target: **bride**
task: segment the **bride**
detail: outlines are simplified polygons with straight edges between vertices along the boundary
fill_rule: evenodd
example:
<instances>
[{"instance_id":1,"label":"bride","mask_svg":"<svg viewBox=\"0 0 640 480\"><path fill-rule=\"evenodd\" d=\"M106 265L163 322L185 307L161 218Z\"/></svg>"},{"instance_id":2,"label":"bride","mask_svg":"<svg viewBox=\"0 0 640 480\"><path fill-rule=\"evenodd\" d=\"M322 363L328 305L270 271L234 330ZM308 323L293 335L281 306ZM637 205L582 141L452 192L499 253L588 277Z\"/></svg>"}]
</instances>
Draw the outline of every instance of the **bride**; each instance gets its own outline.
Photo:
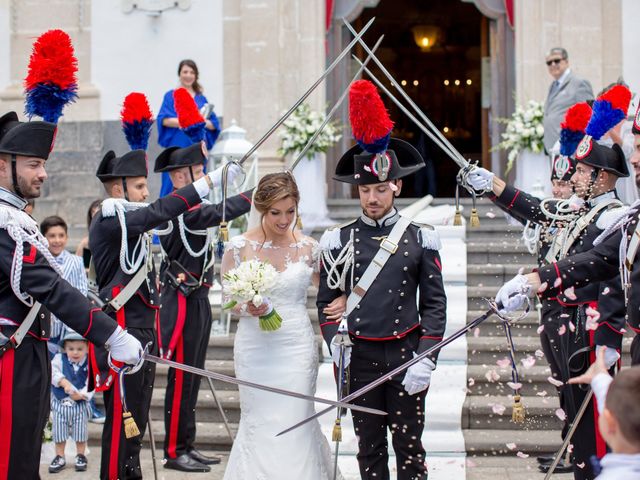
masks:
<instances>
[{"instance_id":1,"label":"bride","mask_svg":"<svg viewBox=\"0 0 640 480\"><path fill-rule=\"evenodd\" d=\"M264 176L260 181L253 197L252 217L258 217L257 226L250 228L245 234L232 238L222 259L222 274L237 266L241 261L255 259L271 263L279 273L277 281L269 299L282 318L282 326L276 331L264 331L260 329L257 317L265 314L269 308L266 303L256 308L251 302L240 307L236 312L240 317L234 345L234 358L236 377L311 395L315 394L319 357L319 350L307 311L307 290L312 282L317 286L319 277L316 268L317 242L295 229L297 208L300 195L293 177L288 173L275 173ZM329 445L321 430L317 420L279 437L274 436L286 427L315 413L313 404L307 401L240 386L241 415L238 433L233 445L223 480L282 479L328 480L333 478L333 462ZM326 313L337 320L344 310L345 300L343 296L327 307Z\"/></svg>"}]
</instances>

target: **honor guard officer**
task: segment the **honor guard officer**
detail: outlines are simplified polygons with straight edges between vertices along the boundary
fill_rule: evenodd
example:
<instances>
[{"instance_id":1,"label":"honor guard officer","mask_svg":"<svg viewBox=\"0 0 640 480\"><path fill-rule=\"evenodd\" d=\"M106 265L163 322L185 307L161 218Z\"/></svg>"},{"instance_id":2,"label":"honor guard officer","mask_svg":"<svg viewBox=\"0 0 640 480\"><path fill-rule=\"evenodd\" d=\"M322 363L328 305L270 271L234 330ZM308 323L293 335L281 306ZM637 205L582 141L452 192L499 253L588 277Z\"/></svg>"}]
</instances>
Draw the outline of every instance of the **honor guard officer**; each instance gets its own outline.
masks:
<instances>
[{"instance_id":1,"label":"honor guard officer","mask_svg":"<svg viewBox=\"0 0 640 480\"><path fill-rule=\"evenodd\" d=\"M17 479L38 478L42 432L48 419L50 392L50 363L46 340L49 335L49 316L38 312L40 303L71 328L98 345L106 345L114 359L132 364L137 363L141 353L140 343L116 324L113 320L90 304L86 297L62 279L57 263L48 250L46 239L40 234L37 222L23 211L27 204L27 200L39 197L41 187L46 178L45 163L53 147L56 130L55 123L35 121L22 124L13 111L0 117L0 310L2 314L0 320L0 437L4 445L0 449L0 478Z\"/></svg>"},{"instance_id":2,"label":"honor guard officer","mask_svg":"<svg viewBox=\"0 0 640 480\"><path fill-rule=\"evenodd\" d=\"M157 353L156 329L159 306L156 274L150 249L150 237L147 232L165 223L200 203L214 185L219 185L221 172L218 170L150 204L143 203L147 196L147 159L145 150L137 148L118 158L112 150L105 154L95 174L103 184L109 198L102 202L101 209L92 220L89 237L99 295L105 303L105 310L144 345L151 344L150 353ZM139 458L142 437L146 428L155 372L154 364L147 362L136 373L124 376L124 390L128 399L126 404L142 434L127 439L124 434L122 393L114 371L110 370L103 352L96 348L92 352L92 376L96 389L104 391L106 418L102 439L101 479L120 479L141 478ZM129 142L133 146L145 146L146 142Z\"/></svg>"},{"instance_id":3,"label":"honor guard officer","mask_svg":"<svg viewBox=\"0 0 640 480\"><path fill-rule=\"evenodd\" d=\"M322 250L320 281L317 304L322 333L338 366L349 367L349 391L355 391L410 359L414 352L421 353L442 339L446 323L446 300L441 273L440 240L433 227L414 223L399 214L393 203L402 188L402 178L424 168L424 160L409 143L389 137L393 125L374 86L368 81L354 82L350 92L350 113L352 129L360 144L346 152L337 165L334 178L339 181L357 185L363 213L360 217L325 232L320 242ZM411 366L404 376L392 379L353 402L388 411L388 416L382 417L352 412L358 444L358 460L362 479L389 479L387 437L387 427L390 431L397 460L398 479L426 479L425 451L420 440L423 432L425 398L437 357L435 352L431 357ZM328 321L322 309L341 294L348 294L347 309L341 321ZM377 122L383 124L382 131L373 138L363 138L359 133L361 124L373 125ZM337 343L338 334L347 332L352 345L342 350ZM343 361L339 360L343 350Z\"/></svg>"},{"instance_id":4,"label":"honor guard officer","mask_svg":"<svg viewBox=\"0 0 640 480\"><path fill-rule=\"evenodd\" d=\"M221 223L223 203L214 205L204 201L171 221L170 233L160 237L164 256L160 274L161 282L161 299L159 340L161 356L200 368L204 368L212 321L211 307L208 296L213 280L215 256L213 228ZM164 442L165 468L187 471L210 471L207 465L221 462L219 458L205 456L194 448L196 432L196 416L195 412L201 377L170 368L165 397L165 438ZM204 177L203 167L206 157L200 142L184 148L171 147L162 152L156 160L154 172L168 172L175 188L182 188ZM225 219L232 219L250 211L252 191L248 191L224 200Z\"/></svg>"}]
</instances>

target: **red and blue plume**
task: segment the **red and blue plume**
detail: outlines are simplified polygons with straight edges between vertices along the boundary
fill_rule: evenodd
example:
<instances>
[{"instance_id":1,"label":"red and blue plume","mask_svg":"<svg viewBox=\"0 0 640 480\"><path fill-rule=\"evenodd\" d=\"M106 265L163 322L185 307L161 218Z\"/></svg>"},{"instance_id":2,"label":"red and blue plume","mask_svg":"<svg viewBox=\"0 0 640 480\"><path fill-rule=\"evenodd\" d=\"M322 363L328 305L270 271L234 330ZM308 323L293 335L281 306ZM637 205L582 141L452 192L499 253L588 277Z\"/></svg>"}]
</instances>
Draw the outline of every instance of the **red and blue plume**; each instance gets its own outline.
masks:
<instances>
[{"instance_id":1,"label":"red and blue plume","mask_svg":"<svg viewBox=\"0 0 640 480\"><path fill-rule=\"evenodd\" d=\"M121 113L122 128L129 146L133 150L139 149L146 150L148 146L148 142L153 122L152 113L145 95L137 92L132 92L125 97Z\"/></svg>"},{"instance_id":2,"label":"red and blue plume","mask_svg":"<svg viewBox=\"0 0 640 480\"><path fill-rule=\"evenodd\" d=\"M184 88L178 88L173 92L174 105L177 115L179 124L181 129L190 139L194 143L204 140L205 134L205 120L201 114L191 94Z\"/></svg>"},{"instance_id":3,"label":"red and blue plume","mask_svg":"<svg viewBox=\"0 0 640 480\"><path fill-rule=\"evenodd\" d=\"M605 133L616 125L627 116L627 112L631 98L631 92L625 85L616 85L607 91L595 100L592 107L593 113L585 132L596 140L600 139Z\"/></svg>"},{"instance_id":4,"label":"red and blue plume","mask_svg":"<svg viewBox=\"0 0 640 480\"><path fill-rule=\"evenodd\" d=\"M566 111L564 122L561 123L560 142L560 154L566 156L572 156L585 135L585 130L590 120L592 112L591 108L585 101L574 105Z\"/></svg>"},{"instance_id":5,"label":"red and blue plume","mask_svg":"<svg viewBox=\"0 0 640 480\"><path fill-rule=\"evenodd\" d=\"M35 115L42 117L46 121L56 123L61 115L63 108L77 98L77 63L70 37L64 31L55 29L45 32L34 42L28 68L28 74L24 82L26 97L25 113L31 118Z\"/></svg>"},{"instance_id":6,"label":"red and blue plume","mask_svg":"<svg viewBox=\"0 0 640 480\"><path fill-rule=\"evenodd\" d=\"M358 144L366 151L370 153L381 153L387 149L392 129L394 125L376 88L369 80L358 80L351 85L349 93L349 115L352 132Z\"/></svg>"}]
</instances>

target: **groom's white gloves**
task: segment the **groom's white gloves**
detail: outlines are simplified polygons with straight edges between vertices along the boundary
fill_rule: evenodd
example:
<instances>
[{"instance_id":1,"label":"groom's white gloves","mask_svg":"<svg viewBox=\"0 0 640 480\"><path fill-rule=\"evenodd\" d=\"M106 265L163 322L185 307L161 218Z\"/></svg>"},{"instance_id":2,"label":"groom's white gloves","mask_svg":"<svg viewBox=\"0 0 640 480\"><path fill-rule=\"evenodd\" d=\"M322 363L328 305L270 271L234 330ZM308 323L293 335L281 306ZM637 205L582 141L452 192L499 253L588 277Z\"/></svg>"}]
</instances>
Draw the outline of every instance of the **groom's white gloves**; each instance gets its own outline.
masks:
<instances>
[{"instance_id":1,"label":"groom's white gloves","mask_svg":"<svg viewBox=\"0 0 640 480\"><path fill-rule=\"evenodd\" d=\"M530 284L525 276L521 274L518 274L502 286L495 297L496 303L503 305L499 313L509 313L519 309L526 300L531 288Z\"/></svg>"},{"instance_id":2,"label":"groom's white gloves","mask_svg":"<svg viewBox=\"0 0 640 480\"><path fill-rule=\"evenodd\" d=\"M203 177L193 182L193 184L200 197L205 198L213 188L220 188L222 184L222 175L224 166L221 166L213 171L208 173ZM234 163L229 166L227 174L228 183L233 183L236 177L242 174L242 168Z\"/></svg>"},{"instance_id":3,"label":"groom's white gloves","mask_svg":"<svg viewBox=\"0 0 640 480\"><path fill-rule=\"evenodd\" d=\"M428 388L430 384L432 371L435 369L435 364L427 358L425 358L409 367L402 382L402 384L409 395L414 395ZM416 355L414 351L414 358Z\"/></svg>"},{"instance_id":4,"label":"groom's white gloves","mask_svg":"<svg viewBox=\"0 0 640 480\"><path fill-rule=\"evenodd\" d=\"M480 167L476 167L470 172L467 177L467 183L475 190L479 192L481 191L490 190L493 188L493 182L494 174L486 169Z\"/></svg>"}]
</instances>

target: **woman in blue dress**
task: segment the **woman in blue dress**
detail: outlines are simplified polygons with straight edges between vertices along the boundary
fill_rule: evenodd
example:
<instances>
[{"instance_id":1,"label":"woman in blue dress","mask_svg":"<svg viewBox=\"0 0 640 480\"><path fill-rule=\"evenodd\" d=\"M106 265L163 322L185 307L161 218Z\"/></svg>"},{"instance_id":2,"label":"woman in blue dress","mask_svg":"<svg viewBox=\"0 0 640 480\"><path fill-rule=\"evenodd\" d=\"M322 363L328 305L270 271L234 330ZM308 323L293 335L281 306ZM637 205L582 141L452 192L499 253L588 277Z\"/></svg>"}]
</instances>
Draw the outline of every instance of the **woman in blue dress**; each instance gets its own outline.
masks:
<instances>
[{"instance_id":1,"label":"woman in blue dress","mask_svg":"<svg viewBox=\"0 0 640 480\"><path fill-rule=\"evenodd\" d=\"M180 129L176 112L174 107L173 94L173 89L165 93L160 111L157 116L158 130L158 142L164 149L172 146L185 147L189 146L193 143L186 134ZM190 91L199 109L209 102L202 92L202 87L198 81L199 74L197 66L193 60L186 59L179 62L178 73L180 86ZM205 139L208 149L212 148L220 132L220 126L217 116L212 110L206 121ZM160 197L172 192L173 186L167 172L163 174Z\"/></svg>"}]
</instances>

